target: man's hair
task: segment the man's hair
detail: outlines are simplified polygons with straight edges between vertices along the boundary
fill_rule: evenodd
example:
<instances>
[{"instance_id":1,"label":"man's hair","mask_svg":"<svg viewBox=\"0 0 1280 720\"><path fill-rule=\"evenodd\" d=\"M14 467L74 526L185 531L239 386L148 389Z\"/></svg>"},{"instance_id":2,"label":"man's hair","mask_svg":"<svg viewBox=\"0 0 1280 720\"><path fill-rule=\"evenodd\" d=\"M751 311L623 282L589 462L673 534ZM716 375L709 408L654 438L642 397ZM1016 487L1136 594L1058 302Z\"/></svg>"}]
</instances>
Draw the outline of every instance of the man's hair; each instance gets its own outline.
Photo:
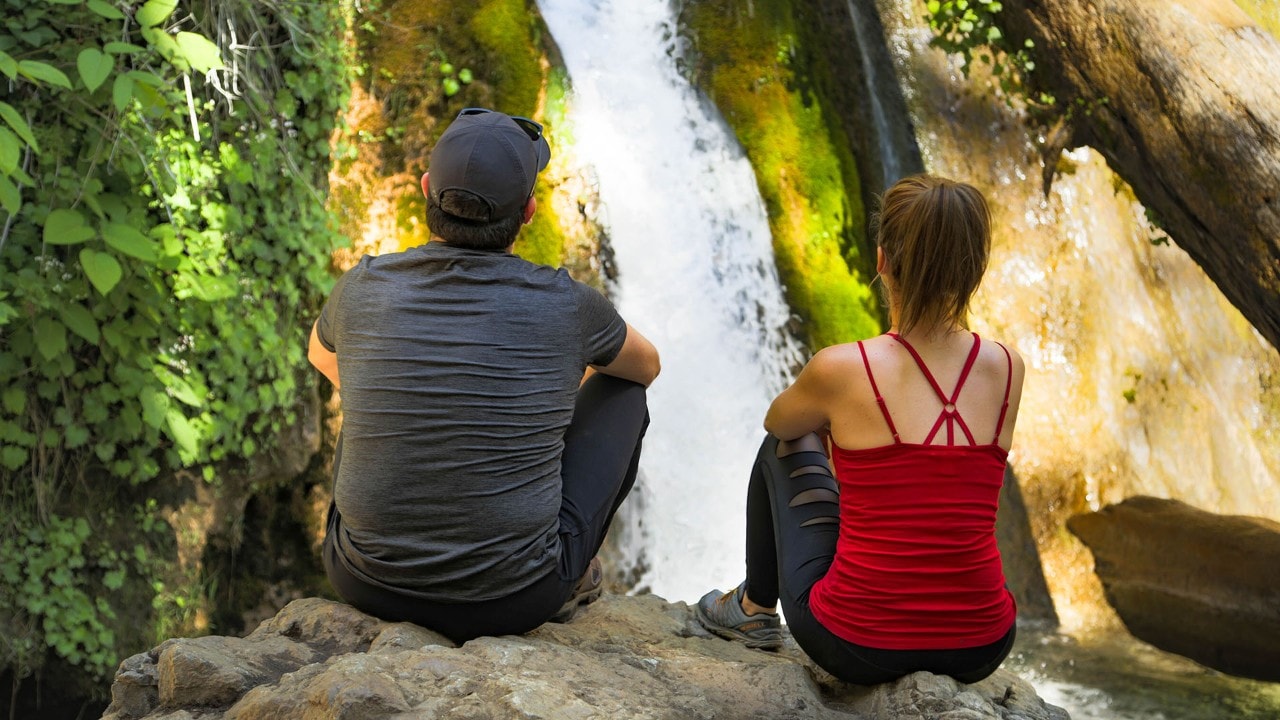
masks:
<instances>
[{"instance_id":1,"label":"man's hair","mask_svg":"<svg viewBox=\"0 0 1280 720\"><path fill-rule=\"evenodd\" d=\"M898 181L883 196L876 222L876 241L884 253L889 272L895 281L900 304L899 331L904 334L918 324L932 325L948 323L965 326L969 302L986 269L990 247L990 211L981 193L971 185L928 175L914 175Z\"/></svg>"},{"instance_id":2,"label":"man's hair","mask_svg":"<svg viewBox=\"0 0 1280 720\"><path fill-rule=\"evenodd\" d=\"M523 223L523 208L511 216L487 222L468 220L451 214L441 205L442 201L431 192L427 198L427 224L431 233L452 245L479 250L502 250L512 245ZM487 204L479 197L462 190L449 190L443 200L449 208L464 214L480 214L488 210Z\"/></svg>"}]
</instances>

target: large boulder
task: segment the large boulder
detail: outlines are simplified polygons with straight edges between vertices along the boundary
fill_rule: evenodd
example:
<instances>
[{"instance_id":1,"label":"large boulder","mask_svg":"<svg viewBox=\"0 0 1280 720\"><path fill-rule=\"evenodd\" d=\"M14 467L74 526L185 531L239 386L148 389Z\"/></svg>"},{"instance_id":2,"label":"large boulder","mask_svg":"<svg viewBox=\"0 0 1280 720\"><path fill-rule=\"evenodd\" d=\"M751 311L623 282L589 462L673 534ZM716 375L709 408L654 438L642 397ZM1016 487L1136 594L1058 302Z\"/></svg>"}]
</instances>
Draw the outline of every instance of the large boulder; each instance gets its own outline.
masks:
<instances>
[{"instance_id":1,"label":"large boulder","mask_svg":"<svg viewBox=\"0 0 1280 720\"><path fill-rule=\"evenodd\" d=\"M1230 674L1270 681L1280 681L1280 532L1280 524L1263 518L1218 515L1200 510L1178 501L1138 496L1096 512L1075 516L1068 521L1068 528L1090 548L1108 600L1133 635L1153 645Z\"/></svg>"},{"instance_id":2,"label":"large boulder","mask_svg":"<svg viewBox=\"0 0 1280 720\"><path fill-rule=\"evenodd\" d=\"M123 662L112 688L113 701L104 719L265 720L271 718L534 718L809 719L835 718L1069 720L1066 712L1042 702L1031 686L1003 669L981 683L966 686L946 677L920 672L884 686L858 687L838 682L811 664L790 638L781 653L764 652L713 637L699 627L685 603L669 604L655 596L626 597L607 595L566 624L545 626L525 636L481 638L457 647L442 636L413 625L384 623L344 605L317 599L296 600L245 638L212 637L172 640Z\"/></svg>"}]
</instances>

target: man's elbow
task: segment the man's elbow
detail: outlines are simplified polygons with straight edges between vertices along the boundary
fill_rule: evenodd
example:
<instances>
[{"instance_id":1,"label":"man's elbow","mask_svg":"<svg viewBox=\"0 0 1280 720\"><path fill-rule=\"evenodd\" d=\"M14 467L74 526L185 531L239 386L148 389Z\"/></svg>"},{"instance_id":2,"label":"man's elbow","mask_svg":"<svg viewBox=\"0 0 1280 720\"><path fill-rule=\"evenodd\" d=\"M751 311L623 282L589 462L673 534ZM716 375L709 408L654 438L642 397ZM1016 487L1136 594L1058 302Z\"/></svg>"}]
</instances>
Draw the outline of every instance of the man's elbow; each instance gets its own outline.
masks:
<instances>
[{"instance_id":1,"label":"man's elbow","mask_svg":"<svg viewBox=\"0 0 1280 720\"><path fill-rule=\"evenodd\" d=\"M645 364L645 372L647 380L642 383L647 387L653 383L661 372L661 361L659 356L655 350Z\"/></svg>"}]
</instances>

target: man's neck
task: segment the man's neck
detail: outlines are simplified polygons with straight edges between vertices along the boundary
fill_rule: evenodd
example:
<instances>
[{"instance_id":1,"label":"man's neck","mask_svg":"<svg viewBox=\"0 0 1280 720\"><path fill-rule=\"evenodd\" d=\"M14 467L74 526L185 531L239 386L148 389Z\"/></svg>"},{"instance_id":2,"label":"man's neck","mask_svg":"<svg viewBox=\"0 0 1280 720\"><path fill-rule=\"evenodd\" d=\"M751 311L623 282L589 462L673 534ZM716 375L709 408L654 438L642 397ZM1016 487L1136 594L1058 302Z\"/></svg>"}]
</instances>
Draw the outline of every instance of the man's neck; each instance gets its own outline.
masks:
<instances>
[{"instance_id":1,"label":"man's neck","mask_svg":"<svg viewBox=\"0 0 1280 720\"><path fill-rule=\"evenodd\" d=\"M489 252L513 254L515 242L500 250L487 250L475 248L464 248L465 249L476 250L482 252ZM464 246L455 245L450 243L445 239L436 235L431 235L428 242L436 242L454 247L463 248Z\"/></svg>"}]
</instances>

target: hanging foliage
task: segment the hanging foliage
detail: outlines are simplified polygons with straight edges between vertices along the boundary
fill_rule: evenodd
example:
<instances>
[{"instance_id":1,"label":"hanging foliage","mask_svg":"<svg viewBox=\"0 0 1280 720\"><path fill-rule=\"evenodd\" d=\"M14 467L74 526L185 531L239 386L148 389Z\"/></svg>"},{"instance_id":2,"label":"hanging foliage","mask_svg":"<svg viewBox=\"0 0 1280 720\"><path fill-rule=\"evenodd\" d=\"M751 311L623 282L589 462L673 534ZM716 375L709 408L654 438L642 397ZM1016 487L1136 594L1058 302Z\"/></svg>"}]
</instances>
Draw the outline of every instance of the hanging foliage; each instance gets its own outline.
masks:
<instances>
[{"instance_id":1,"label":"hanging foliage","mask_svg":"<svg viewBox=\"0 0 1280 720\"><path fill-rule=\"evenodd\" d=\"M312 381L305 369L306 332L329 282L327 257L339 239L324 208L330 137L347 85L339 4L253 0L0 0L0 302L0 621L13 630L0 635L0 662L20 678L39 666L46 648L63 661L104 676L120 657L103 588L140 587L143 595L160 596L148 539L166 531L145 499L180 471L213 480L217 464L268 451L281 429L295 422L300 393ZM128 497L137 507L85 504Z\"/></svg>"}]
</instances>

